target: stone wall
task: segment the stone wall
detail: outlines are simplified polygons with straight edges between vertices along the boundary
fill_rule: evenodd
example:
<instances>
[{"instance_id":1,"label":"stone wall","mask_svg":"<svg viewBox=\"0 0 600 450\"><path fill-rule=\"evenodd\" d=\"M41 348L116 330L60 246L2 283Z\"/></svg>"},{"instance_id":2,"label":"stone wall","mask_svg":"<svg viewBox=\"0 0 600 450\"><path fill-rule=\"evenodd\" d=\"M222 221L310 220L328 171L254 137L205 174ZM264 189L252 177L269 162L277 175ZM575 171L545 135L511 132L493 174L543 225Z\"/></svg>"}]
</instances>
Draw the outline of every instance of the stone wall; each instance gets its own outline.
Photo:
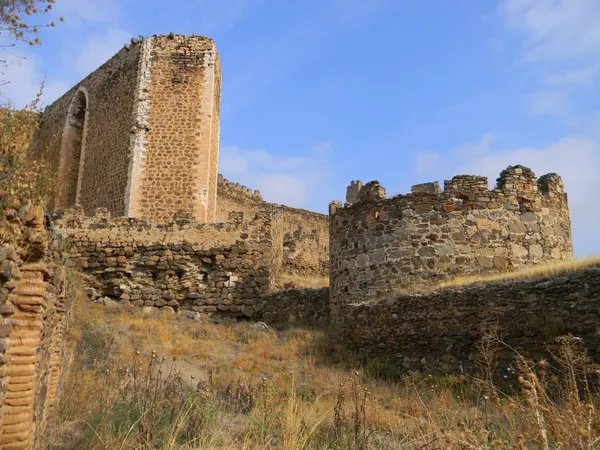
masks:
<instances>
[{"instance_id":1,"label":"stone wall","mask_svg":"<svg viewBox=\"0 0 600 450\"><path fill-rule=\"evenodd\" d=\"M386 199L384 190L377 181L364 185L354 181L348 189L347 204L343 207L335 201L330 206L330 238L331 292L333 318L341 303L380 299L391 293L420 286L466 273L501 272L520 269L533 264L572 259L571 229L566 196L560 177L555 174L546 175L537 180L531 170L516 165L502 172L496 189L489 190L486 177L458 176L445 183L443 193L436 182L414 186L411 193Z\"/></svg>"},{"instance_id":2,"label":"stone wall","mask_svg":"<svg viewBox=\"0 0 600 450\"><path fill-rule=\"evenodd\" d=\"M148 74L146 100L149 104L144 137L146 144L135 150L142 154L133 157L141 165L132 173L129 216L169 222L175 214L187 215L198 222L213 222L215 218L216 185L219 133L220 72L219 59L214 42L210 38L176 35L155 37L145 40L143 44L147 50L150 66Z\"/></svg>"},{"instance_id":3,"label":"stone wall","mask_svg":"<svg viewBox=\"0 0 600 450\"><path fill-rule=\"evenodd\" d=\"M89 215L99 207L105 207L115 216L136 217L168 222L175 216L188 216L199 222L214 222L216 211L216 180L218 167L219 113L221 74L218 55L213 40L197 36L169 35L151 37L141 40L133 40L108 61L76 85L44 111L40 128L35 137L33 146L37 153L47 153L59 177L59 191L54 206L61 210L80 204Z\"/></svg>"},{"instance_id":4,"label":"stone wall","mask_svg":"<svg viewBox=\"0 0 600 450\"><path fill-rule=\"evenodd\" d=\"M407 370L430 370L444 372L467 372L474 368L478 357L476 345L486 331L495 328L504 342L525 356L536 359L549 358L546 346L556 351L555 337L569 333L581 339L595 363L600 361L600 267L592 267L586 270L555 278L497 283L457 290L450 289L428 294L414 295L397 295L376 303L361 303L340 305L341 342L368 357L382 357ZM507 364L516 354L503 347L499 359ZM506 364L500 364L501 369L506 369Z\"/></svg>"},{"instance_id":5,"label":"stone wall","mask_svg":"<svg viewBox=\"0 0 600 450\"><path fill-rule=\"evenodd\" d=\"M55 206L62 209L74 205L77 200L87 211L93 211L98 207L105 207L115 214L123 215L125 211L125 198L130 160L130 139L135 123L133 114L137 91L136 85L141 52L141 46L137 45L120 51L108 61L73 87L61 97L46 108L42 116L40 127L35 136L34 147L37 153L46 153L58 176L59 191ZM72 139L79 131L85 131L76 146Z\"/></svg>"},{"instance_id":6,"label":"stone wall","mask_svg":"<svg viewBox=\"0 0 600 450\"><path fill-rule=\"evenodd\" d=\"M328 275L329 265L329 238L328 231L329 223L326 215L301 209L265 202L259 191L250 189L245 186L229 181L219 174L218 183L217 212L217 221L226 221L231 211L241 211L249 217L254 215L260 211L269 211L280 216L280 221L282 228L283 252L282 270L284 275L323 276Z\"/></svg>"},{"instance_id":7,"label":"stone wall","mask_svg":"<svg viewBox=\"0 0 600 450\"><path fill-rule=\"evenodd\" d=\"M0 449L32 449L45 431L48 420L55 411L61 372L64 366L65 336L68 323L69 301L66 297L66 268L64 258L44 226L44 215L41 209L32 208L27 212L18 213L14 210L1 211L0 226L3 234L0 254Z\"/></svg>"},{"instance_id":8,"label":"stone wall","mask_svg":"<svg viewBox=\"0 0 600 450\"><path fill-rule=\"evenodd\" d=\"M157 307L172 312L187 311L200 317L219 313L223 315L252 317L254 313L253 299L274 289L277 279L271 274L280 272L275 255L278 251L273 244L273 237L277 231L276 220L268 213L259 213L253 220L245 221L242 213L232 213L229 223L205 224L182 220L168 224L157 225L141 219L111 218L101 211L94 217L69 213L57 221L57 225L72 244L70 254L72 259L78 262L87 278L91 300L116 301L127 307Z\"/></svg>"},{"instance_id":9,"label":"stone wall","mask_svg":"<svg viewBox=\"0 0 600 450\"><path fill-rule=\"evenodd\" d=\"M326 326L329 322L329 301L328 288L320 289L296 289L267 294L257 297L254 301L255 319L264 321L270 326L281 328L297 326Z\"/></svg>"}]
</instances>

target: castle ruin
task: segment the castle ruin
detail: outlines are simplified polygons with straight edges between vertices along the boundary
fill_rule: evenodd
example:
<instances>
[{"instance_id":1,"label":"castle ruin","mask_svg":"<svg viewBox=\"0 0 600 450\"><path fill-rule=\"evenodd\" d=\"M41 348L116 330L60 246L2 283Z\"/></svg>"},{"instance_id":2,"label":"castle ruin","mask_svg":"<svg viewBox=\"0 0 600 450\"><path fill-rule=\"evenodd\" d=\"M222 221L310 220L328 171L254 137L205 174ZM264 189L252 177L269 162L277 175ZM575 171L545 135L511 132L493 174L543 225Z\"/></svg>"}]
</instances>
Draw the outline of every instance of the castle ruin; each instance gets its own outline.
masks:
<instances>
[{"instance_id":1,"label":"castle ruin","mask_svg":"<svg viewBox=\"0 0 600 450\"><path fill-rule=\"evenodd\" d=\"M443 192L437 182L415 185L409 194L386 199L385 189L376 181L364 185L359 181L353 181L347 190L346 206L334 201L330 205L330 236L331 294L332 310L337 310L339 304L360 299L375 300L397 292L413 290L459 275L519 270L535 264L569 260L573 258L570 220L566 195L561 178L556 174L544 175L538 179L530 169L522 166L510 166L500 174L495 189L490 191L486 177L459 175L445 182Z\"/></svg>"},{"instance_id":2,"label":"castle ruin","mask_svg":"<svg viewBox=\"0 0 600 450\"><path fill-rule=\"evenodd\" d=\"M486 326L498 327L511 347L528 356L545 356L545 344L561 334L572 333L580 337L597 361L600 354L599 317L600 268L594 267L566 276L429 292L422 287L463 274L499 273L572 258L571 228L566 194L560 176L551 173L538 178L525 166L508 166L491 190L485 177L459 175L444 183L443 191L437 182L415 185L409 194L388 198L379 182L351 182L345 203L331 202L328 215L265 202L260 193L218 176L219 112L221 73L215 45L210 38L170 34L134 40L46 109L33 144L34 151L46 153L58 176L59 189L49 215L39 209L2 211L0 223L18 237L14 242L3 242L0 250L0 444L10 448L31 448L53 413L58 395L69 304L65 259L76 262L86 284L90 301L178 314L196 320L204 318L259 319L277 327L335 323L340 342L366 356L379 355L407 370L461 371L475 366L476 344ZM318 277L329 274L330 289L284 289L286 276ZM51 232L66 239L70 248L64 252Z\"/></svg>"}]
</instances>

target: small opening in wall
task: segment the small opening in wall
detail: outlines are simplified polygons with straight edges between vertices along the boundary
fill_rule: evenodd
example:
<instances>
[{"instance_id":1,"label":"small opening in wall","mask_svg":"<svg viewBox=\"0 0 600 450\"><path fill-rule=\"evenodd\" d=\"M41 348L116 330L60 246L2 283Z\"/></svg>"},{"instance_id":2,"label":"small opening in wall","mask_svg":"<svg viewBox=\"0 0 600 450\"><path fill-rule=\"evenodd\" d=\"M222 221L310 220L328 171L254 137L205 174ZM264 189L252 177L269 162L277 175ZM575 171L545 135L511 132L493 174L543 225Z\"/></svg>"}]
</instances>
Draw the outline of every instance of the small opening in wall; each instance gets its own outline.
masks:
<instances>
[{"instance_id":1,"label":"small opening in wall","mask_svg":"<svg viewBox=\"0 0 600 450\"><path fill-rule=\"evenodd\" d=\"M374 216L375 220L379 220L380 216L380 212L379 211L375 211L374 214Z\"/></svg>"},{"instance_id":2,"label":"small opening in wall","mask_svg":"<svg viewBox=\"0 0 600 450\"><path fill-rule=\"evenodd\" d=\"M458 198L454 197L456 198L453 198L453 202L456 207L462 207L463 203L464 203L464 199Z\"/></svg>"}]
</instances>

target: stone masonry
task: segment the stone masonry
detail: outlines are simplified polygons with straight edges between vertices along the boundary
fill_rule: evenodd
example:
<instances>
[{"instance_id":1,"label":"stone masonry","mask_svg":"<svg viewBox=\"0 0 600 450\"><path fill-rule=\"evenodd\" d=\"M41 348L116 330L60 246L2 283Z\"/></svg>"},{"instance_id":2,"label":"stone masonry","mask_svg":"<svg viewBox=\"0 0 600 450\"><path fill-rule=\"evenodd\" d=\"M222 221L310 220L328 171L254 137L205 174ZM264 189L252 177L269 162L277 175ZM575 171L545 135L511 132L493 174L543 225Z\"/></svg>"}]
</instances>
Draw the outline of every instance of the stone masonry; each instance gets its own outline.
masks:
<instances>
[{"instance_id":1,"label":"stone masonry","mask_svg":"<svg viewBox=\"0 0 600 450\"><path fill-rule=\"evenodd\" d=\"M505 369L515 358L515 350L524 356L535 360L550 359L550 352L557 352L556 337L571 333L585 347L594 363L600 362L600 267L591 267L585 270L558 277L494 283L460 289L447 289L426 294L392 295L378 302L359 302L341 305L339 315L340 341L366 358L378 357L389 361L402 371L432 371L440 373L470 373L481 361L477 346L485 333L494 332L513 350L501 346L498 357L501 369Z\"/></svg>"},{"instance_id":2,"label":"stone masonry","mask_svg":"<svg viewBox=\"0 0 600 450\"><path fill-rule=\"evenodd\" d=\"M76 85L44 111L40 128L34 140L34 150L39 153L45 152L58 174L59 191L53 206L60 210L79 204L90 215L99 207L106 207L113 215L148 219L158 222L170 221L175 217L189 217L199 222L214 222L216 211L221 73L218 55L213 40L204 37L177 35L155 36L139 40L134 39L107 62Z\"/></svg>"},{"instance_id":3,"label":"stone masonry","mask_svg":"<svg viewBox=\"0 0 600 450\"><path fill-rule=\"evenodd\" d=\"M445 182L443 193L436 182L414 186L411 193L386 199L385 190L376 182L367 183L353 182L348 189L347 204L343 207L338 201L330 204L330 276L332 315L334 319L341 304L379 299L398 291L409 289L416 290L419 286L467 273L500 272L520 269L534 264L572 259L571 229L566 195L560 177L554 173L537 178L530 169L521 166L509 167L500 174L495 190L488 190L487 178L462 175Z\"/></svg>"},{"instance_id":4,"label":"stone masonry","mask_svg":"<svg viewBox=\"0 0 600 450\"><path fill-rule=\"evenodd\" d=\"M143 219L121 218L111 219L107 211L99 211L94 218L80 214L68 214L56 221L57 225L71 244L70 257L79 264L86 277L90 299L108 302L118 302L125 307L155 307L171 312L187 312L193 316L208 317L218 313L230 316L253 317L253 299L274 289L281 264L281 239L274 238L278 229L277 218L266 214L259 214L250 220L244 220L243 213L232 213L230 223L204 224L183 220L167 224L155 224Z\"/></svg>"}]
</instances>

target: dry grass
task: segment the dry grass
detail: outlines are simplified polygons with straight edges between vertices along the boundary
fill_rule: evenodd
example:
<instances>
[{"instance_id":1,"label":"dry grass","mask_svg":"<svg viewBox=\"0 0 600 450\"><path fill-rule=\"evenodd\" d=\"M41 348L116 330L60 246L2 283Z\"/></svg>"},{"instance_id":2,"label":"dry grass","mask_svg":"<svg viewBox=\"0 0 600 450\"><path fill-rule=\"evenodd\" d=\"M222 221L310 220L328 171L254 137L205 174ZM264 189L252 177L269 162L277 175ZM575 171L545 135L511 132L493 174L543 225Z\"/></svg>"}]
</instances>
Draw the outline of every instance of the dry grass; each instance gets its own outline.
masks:
<instances>
[{"instance_id":1,"label":"dry grass","mask_svg":"<svg viewBox=\"0 0 600 450\"><path fill-rule=\"evenodd\" d=\"M318 276L314 275L306 276L297 275L283 274L280 279L282 285L287 289L293 288L308 289L317 289L327 287L329 286L329 278L326 276Z\"/></svg>"},{"instance_id":2,"label":"dry grass","mask_svg":"<svg viewBox=\"0 0 600 450\"><path fill-rule=\"evenodd\" d=\"M298 329L262 332L251 329L248 324L218 325L157 314L150 315L89 305L79 301L75 315L77 320L70 338L77 347L76 357L65 380L59 420L53 425L50 448L55 449L375 449L417 449L542 448L584 449L600 448L599 396L595 389L598 378L597 368L589 363L576 340L563 337L561 350L552 361L534 364L518 358L511 379L498 384L491 370L457 376L440 377L399 373L396 366L374 359L362 364L359 358L335 344L325 331ZM491 336L480 349L491 356L499 341Z\"/></svg>"},{"instance_id":3,"label":"dry grass","mask_svg":"<svg viewBox=\"0 0 600 450\"><path fill-rule=\"evenodd\" d=\"M435 291L447 288L459 288L474 285L497 282L517 280L534 279L548 277L556 277L595 266L600 266L600 256L561 262L535 265L526 269L498 274L491 274L467 276L458 277L432 285L428 291Z\"/></svg>"}]
</instances>

